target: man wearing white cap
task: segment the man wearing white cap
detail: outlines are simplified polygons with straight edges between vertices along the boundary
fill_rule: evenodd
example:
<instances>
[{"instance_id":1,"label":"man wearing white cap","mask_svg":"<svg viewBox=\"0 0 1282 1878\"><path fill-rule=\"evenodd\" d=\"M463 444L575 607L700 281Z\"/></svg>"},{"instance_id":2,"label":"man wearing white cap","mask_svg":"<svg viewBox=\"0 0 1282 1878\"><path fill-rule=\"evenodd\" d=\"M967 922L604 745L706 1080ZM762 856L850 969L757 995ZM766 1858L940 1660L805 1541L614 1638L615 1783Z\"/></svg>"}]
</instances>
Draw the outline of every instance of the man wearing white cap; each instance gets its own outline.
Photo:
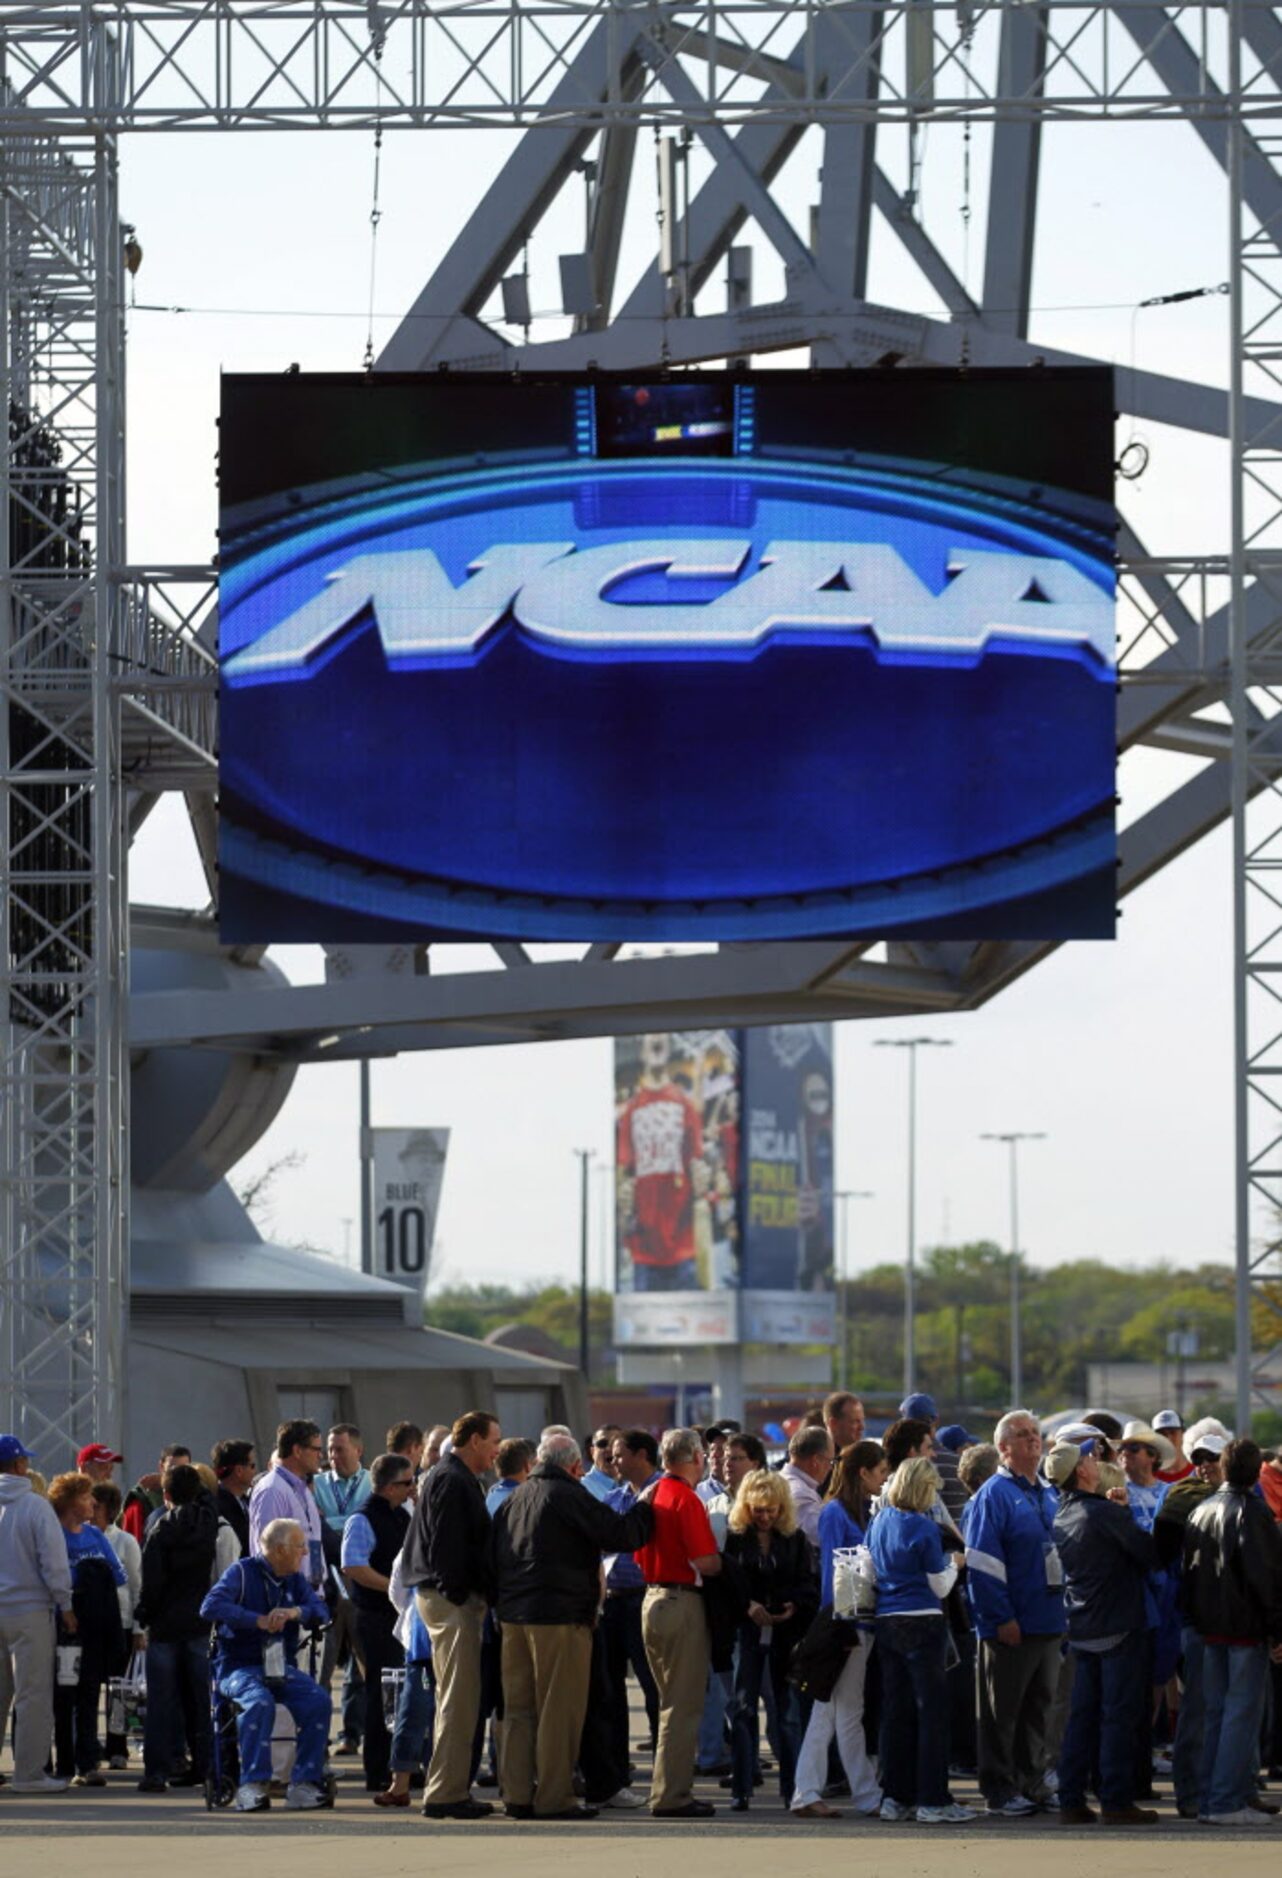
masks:
<instances>
[{"instance_id":1,"label":"man wearing white cap","mask_svg":"<svg viewBox=\"0 0 1282 1878\"><path fill-rule=\"evenodd\" d=\"M1187 1457L1182 1419L1176 1410L1164 1409L1155 1414L1152 1426L1155 1432L1164 1434L1174 1449L1176 1458L1172 1465L1159 1468L1156 1478L1166 1484L1172 1485L1191 1478L1194 1472L1193 1461Z\"/></svg>"},{"instance_id":2,"label":"man wearing white cap","mask_svg":"<svg viewBox=\"0 0 1282 1878\"><path fill-rule=\"evenodd\" d=\"M1195 1468L1194 1475L1168 1491L1153 1529L1162 1562L1178 1571L1185 1529L1190 1514L1223 1485L1223 1454L1231 1437L1220 1421L1207 1417L1188 1428L1185 1446ZM1172 1774L1177 1811L1182 1818L1198 1817L1198 1794L1204 1736L1203 1639L1195 1627L1185 1620L1181 1635L1182 1669L1182 1693L1172 1757Z\"/></svg>"}]
</instances>

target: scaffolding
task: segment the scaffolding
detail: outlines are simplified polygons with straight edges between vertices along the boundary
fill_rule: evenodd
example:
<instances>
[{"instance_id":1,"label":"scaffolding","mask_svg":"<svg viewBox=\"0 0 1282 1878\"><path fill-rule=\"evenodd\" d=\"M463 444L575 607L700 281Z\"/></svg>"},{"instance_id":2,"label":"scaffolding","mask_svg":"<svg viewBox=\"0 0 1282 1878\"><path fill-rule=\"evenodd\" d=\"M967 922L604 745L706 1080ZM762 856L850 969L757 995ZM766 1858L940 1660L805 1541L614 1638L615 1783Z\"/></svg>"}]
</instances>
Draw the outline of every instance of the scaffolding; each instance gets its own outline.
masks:
<instances>
[{"instance_id":1,"label":"scaffolding","mask_svg":"<svg viewBox=\"0 0 1282 1878\"><path fill-rule=\"evenodd\" d=\"M1282 19L1259 0L1180 6L1053 0L707 0L693 6L603 0L86 0L73 6L0 0L0 329L11 436L3 475L2 728L4 979L0 1421L56 1448L120 1436L127 1281L126 845L162 789L186 794L212 885L216 717L212 568L131 567L123 536L123 236L116 199L116 143L121 134L219 129L505 128L525 135L377 361L382 368L685 364L805 346L820 364L1024 364L1066 358L1029 338L1041 134L1047 123L1182 122L1224 169L1232 365L1227 390L1136 370L1122 375L1127 410L1230 441L1234 524L1223 556L1159 558L1122 532L1120 740L1210 759L1122 834L1120 890L1130 891L1219 821L1234 822L1239 1420L1250 1419L1252 1307L1276 1271L1282 1175L1282 894L1278 894L1282 578L1282 262ZM737 1020L971 1009L1037 963L1049 945L726 946L713 956L629 961L617 946L588 946L574 967L502 945L494 971L467 979L283 989L249 1001L191 999L141 1022L144 1041L242 1042L304 1058L446 1042L596 1033L719 1008ZM991 127L983 289L969 292L926 225L918 200L879 161L877 136L947 122ZM586 306L562 339L514 346L492 310L509 270L561 191L588 184ZM652 268L626 297L615 291L629 174L641 128L697 139L711 164L665 247L679 280ZM866 299L870 229L881 218L944 304L938 320ZM811 228L796 229L772 184L808 131L825 143ZM761 303L731 246L749 225L784 263L784 297ZM724 260L734 275L725 312L696 311L695 299Z\"/></svg>"}]
</instances>

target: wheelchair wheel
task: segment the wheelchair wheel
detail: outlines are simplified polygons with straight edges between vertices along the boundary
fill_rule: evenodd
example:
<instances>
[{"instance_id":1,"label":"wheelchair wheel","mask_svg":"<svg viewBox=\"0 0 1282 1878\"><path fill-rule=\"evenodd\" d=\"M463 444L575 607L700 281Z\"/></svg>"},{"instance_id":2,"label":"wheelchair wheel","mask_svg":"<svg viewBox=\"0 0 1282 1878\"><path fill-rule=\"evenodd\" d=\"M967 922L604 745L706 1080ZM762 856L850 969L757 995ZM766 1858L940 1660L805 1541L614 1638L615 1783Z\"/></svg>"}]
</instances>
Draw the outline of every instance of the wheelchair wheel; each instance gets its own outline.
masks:
<instances>
[{"instance_id":1,"label":"wheelchair wheel","mask_svg":"<svg viewBox=\"0 0 1282 1878\"><path fill-rule=\"evenodd\" d=\"M207 1810L211 1811L224 1809L230 1806L235 1796L236 1782L228 1775L215 1775L211 1773L205 1780L205 1801Z\"/></svg>"}]
</instances>

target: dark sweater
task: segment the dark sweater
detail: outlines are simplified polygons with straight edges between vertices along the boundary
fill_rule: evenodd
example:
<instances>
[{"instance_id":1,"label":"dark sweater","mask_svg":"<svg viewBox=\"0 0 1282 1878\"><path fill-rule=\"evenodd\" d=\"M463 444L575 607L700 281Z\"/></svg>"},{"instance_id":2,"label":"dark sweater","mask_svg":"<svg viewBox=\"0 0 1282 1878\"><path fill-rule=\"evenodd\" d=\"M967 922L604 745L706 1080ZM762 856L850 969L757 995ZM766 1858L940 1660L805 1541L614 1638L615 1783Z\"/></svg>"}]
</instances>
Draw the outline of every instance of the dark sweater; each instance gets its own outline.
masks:
<instances>
[{"instance_id":1,"label":"dark sweater","mask_svg":"<svg viewBox=\"0 0 1282 1878\"><path fill-rule=\"evenodd\" d=\"M501 1504L492 1524L491 1553L497 1592L497 1613L501 1621L525 1624L592 1624L596 1614L600 1591L600 1570L603 1553L634 1552L649 1541L655 1519L650 1505L639 1501L621 1513L598 1501L580 1482L559 1466L544 1462Z\"/></svg>"},{"instance_id":2,"label":"dark sweater","mask_svg":"<svg viewBox=\"0 0 1282 1878\"><path fill-rule=\"evenodd\" d=\"M215 1559L218 1517L212 1494L203 1491L195 1501L165 1510L148 1535L142 1552L142 1593L134 1621L158 1641L190 1641L206 1635L208 1626L201 1616L201 1605L210 1587Z\"/></svg>"},{"instance_id":3,"label":"dark sweater","mask_svg":"<svg viewBox=\"0 0 1282 1878\"><path fill-rule=\"evenodd\" d=\"M402 1574L406 1586L435 1591L460 1607L474 1593L492 1602L493 1583L488 1548L490 1523L480 1482L462 1461L452 1453L437 1463L423 1480L405 1544Z\"/></svg>"}]
</instances>

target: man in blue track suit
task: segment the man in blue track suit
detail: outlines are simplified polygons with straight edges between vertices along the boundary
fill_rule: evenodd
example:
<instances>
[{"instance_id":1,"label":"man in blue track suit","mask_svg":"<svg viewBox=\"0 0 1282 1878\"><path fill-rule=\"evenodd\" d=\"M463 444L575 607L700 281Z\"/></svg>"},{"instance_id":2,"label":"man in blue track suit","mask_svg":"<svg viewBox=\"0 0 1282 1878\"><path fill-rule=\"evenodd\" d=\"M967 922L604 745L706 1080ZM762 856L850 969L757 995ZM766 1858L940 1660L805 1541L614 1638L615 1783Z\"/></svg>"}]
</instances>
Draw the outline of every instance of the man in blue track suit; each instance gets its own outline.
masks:
<instances>
[{"instance_id":1,"label":"man in blue track suit","mask_svg":"<svg viewBox=\"0 0 1282 1878\"><path fill-rule=\"evenodd\" d=\"M1012 1410L1000 1420L994 1435L1002 1463L968 1505L966 1527L967 1586L979 1643L978 1676L978 1778L991 1816L1026 1817L1055 1799L1047 1776L1059 1755L1054 1733L1063 1660L1062 1641L1065 1628L1061 1572L1052 1532L1058 1497L1037 1475L1042 1448L1039 1425L1027 1410Z\"/></svg>"},{"instance_id":2,"label":"man in blue track suit","mask_svg":"<svg viewBox=\"0 0 1282 1878\"><path fill-rule=\"evenodd\" d=\"M293 1716L297 1733L296 1757L286 1800L287 1808L304 1811L324 1804L322 1785L332 1707L329 1692L295 1666L301 1622L323 1626L328 1620L327 1606L300 1569L308 1555L308 1539L298 1521L272 1520L262 1532L260 1556L242 1559L228 1568L205 1597L200 1614L216 1625L219 1642L219 1693L236 1705L241 1774L234 1810L263 1811L270 1805L271 1743L277 1701Z\"/></svg>"}]
</instances>

